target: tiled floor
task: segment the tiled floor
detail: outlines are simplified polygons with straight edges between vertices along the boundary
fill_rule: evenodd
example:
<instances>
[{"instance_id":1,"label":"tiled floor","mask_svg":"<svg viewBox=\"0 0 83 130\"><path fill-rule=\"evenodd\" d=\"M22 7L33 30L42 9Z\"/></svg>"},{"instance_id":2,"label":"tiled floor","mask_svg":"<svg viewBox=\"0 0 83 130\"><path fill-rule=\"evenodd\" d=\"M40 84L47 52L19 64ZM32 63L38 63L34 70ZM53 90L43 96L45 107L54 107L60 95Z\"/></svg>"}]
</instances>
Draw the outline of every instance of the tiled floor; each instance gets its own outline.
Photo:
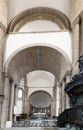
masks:
<instances>
[{"instance_id":1,"label":"tiled floor","mask_svg":"<svg viewBox=\"0 0 83 130\"><path fill-rule=\"evenodd\" d=\"M55 120L41 120L43 121L39 120L26 120L24 121L18 121L14 123L13 127L56 127L56 123L57 124Z\"/></svg>"}]
</instances>

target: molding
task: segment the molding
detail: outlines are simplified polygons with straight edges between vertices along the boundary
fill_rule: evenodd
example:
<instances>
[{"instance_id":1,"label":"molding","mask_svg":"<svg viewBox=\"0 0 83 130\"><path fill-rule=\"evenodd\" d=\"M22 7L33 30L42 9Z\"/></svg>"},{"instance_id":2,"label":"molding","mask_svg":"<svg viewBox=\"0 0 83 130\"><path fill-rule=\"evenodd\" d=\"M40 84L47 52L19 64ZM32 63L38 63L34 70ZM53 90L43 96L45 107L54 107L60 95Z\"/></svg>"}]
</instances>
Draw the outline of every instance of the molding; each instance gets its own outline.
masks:
<instances>
[{"instance_id":1,"label":"molding","mask_svg":"<svg viewBox=\"0 0 83 130\"><path fill-rule=\"evenodd\" d=\"M35 7L37 8L32 8L24 11L20 13L15 17L12 19L8 27L7 32L8 33L12 32L16 32L19 31L19 30L22 26L28 22L30 22L36 20L49 20L55 23L62 29L66 29L70 30L71 28L70 22L66 15L64 14L60 11L55 9L44 7Z\"/></svg>"}]
</instances>

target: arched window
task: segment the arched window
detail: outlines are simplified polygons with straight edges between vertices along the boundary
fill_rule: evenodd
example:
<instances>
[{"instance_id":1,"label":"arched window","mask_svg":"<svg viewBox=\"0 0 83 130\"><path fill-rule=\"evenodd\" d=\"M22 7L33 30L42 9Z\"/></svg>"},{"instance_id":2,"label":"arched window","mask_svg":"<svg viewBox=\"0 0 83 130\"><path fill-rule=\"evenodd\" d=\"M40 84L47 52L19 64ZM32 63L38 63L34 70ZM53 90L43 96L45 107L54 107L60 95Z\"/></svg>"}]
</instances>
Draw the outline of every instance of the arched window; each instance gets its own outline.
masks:
<instances>
[{"instance_id":1,"label":"arched window","mask_svg":"<svg viewBox=\"0 0 83 130\"><path fill-rule=\"evenodd\" d=\"M22 113L23 109L23 90L20 88L19 87L18 92L17 105L17 113L20 114Z\"/></svg>"},{"instance_id":2,"label":"arched window","mask_svg":"<svg viewBox=\"0 0 83 130\"><path fill-rule=\"evenodd\" d=\"M18 92L18 98L22 98L23 97L23 93L22 89L19 89Z\"/></svg>"}]
</instances>

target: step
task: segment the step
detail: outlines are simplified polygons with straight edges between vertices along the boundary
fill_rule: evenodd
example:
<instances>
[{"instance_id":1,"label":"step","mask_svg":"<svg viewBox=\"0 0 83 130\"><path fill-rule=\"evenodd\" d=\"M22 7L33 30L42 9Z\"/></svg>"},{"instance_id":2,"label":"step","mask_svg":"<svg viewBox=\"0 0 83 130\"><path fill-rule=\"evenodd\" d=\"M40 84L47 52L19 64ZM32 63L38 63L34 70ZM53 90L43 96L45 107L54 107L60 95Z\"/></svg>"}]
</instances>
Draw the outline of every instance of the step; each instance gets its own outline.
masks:
<instances>
[{"instance_id":1,"label":"step","mask_svg":"<svg viewBox=\"0 0 83 130\"><path fill-rule=\"evenodd\" d=\"M3 130L67 130L67 128L63 128L55 127L47 127L49 128L45 127L41 128L43 127L29 127L31 128L27 127L13 127L11 128L6 128Z\"/></svg>"}]
</instances>

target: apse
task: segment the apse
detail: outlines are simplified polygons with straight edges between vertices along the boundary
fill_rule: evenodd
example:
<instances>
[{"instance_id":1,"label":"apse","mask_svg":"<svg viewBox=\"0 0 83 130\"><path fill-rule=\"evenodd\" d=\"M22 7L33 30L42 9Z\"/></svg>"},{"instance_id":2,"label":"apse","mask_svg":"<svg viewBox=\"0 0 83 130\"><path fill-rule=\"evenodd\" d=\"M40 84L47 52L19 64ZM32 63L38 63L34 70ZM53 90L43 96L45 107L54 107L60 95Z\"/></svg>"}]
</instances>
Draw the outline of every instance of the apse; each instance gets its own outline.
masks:
<instances>
[{"instance_id":1,"label":"apse","mask_svg":"<svg viewBox=\"0 0 83 130\"><path fill-rule=\"evenodd\" d=\"M50 95L46 92L42 91L38 91L34 93L30 96L29 100L31 105L36 108L46 108L50 106L52 99Z\"/></svg>"}]
</instances>

